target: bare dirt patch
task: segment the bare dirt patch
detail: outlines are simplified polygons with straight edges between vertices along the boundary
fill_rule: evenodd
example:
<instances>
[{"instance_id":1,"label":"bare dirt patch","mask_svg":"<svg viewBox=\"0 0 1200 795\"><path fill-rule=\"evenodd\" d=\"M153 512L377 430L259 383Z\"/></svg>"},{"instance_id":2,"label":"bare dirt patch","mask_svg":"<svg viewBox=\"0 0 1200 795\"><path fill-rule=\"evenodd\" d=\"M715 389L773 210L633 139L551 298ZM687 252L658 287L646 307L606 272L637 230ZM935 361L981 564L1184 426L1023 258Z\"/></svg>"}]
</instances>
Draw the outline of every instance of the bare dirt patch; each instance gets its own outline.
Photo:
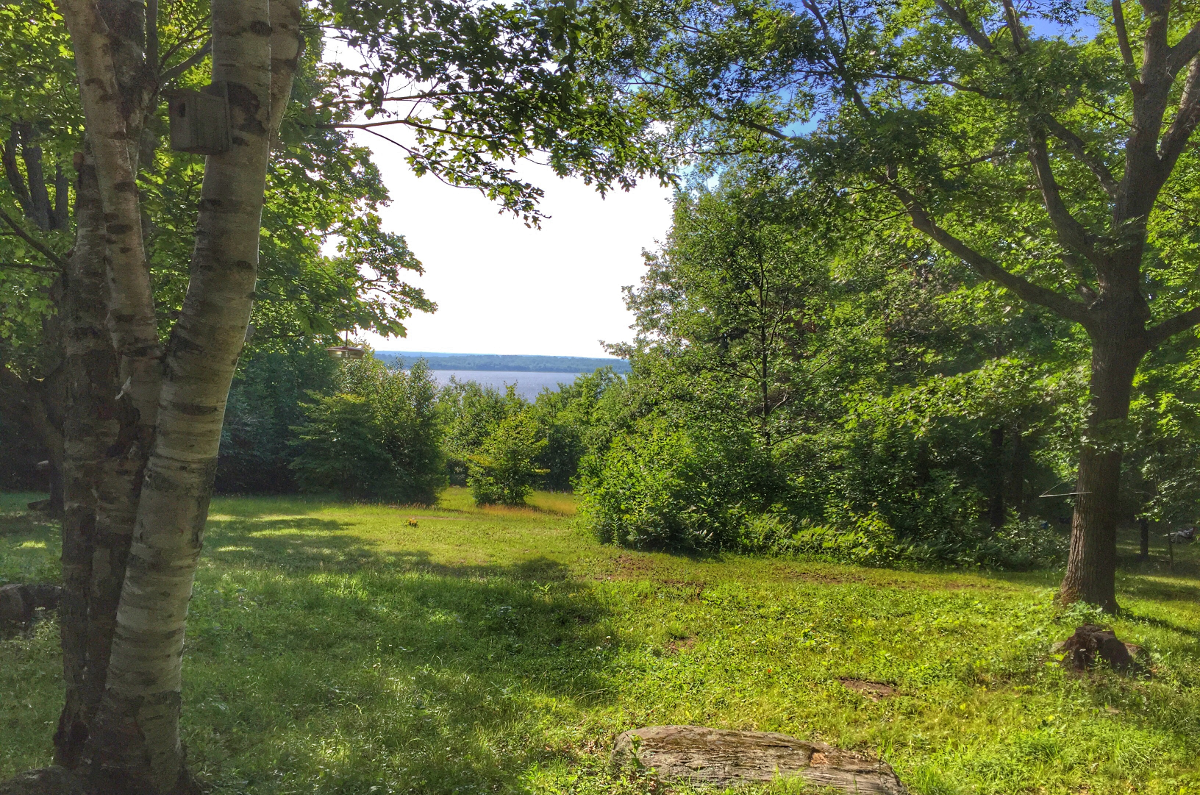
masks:
<instances>
[{"instance_id":1,"label":"bare dirt patch","mask_svg":"<svg viewBox=\"0 0 1200 795\"><path fill-rule=\"evenodd\" d=\"M873 701L878 701L895 695L897 691L894 686L883 683L851 678L839 678L840 683L848 689L858 693Z\"/></svg>"},{"instance_id":2,"label":"bare dirt patch","mask_svg":"<svg viewBox=\"0 0 1200 795\"><path fill-rule=\"evenodd\" d=\"M697 641L697 637L693 635L683 638L678 638L668 641L664 648L667 654L672 655L691 650L695 645Z\"/></svg>"},{"instance_id":3,"label":"bare dirt patch","mask_svg":"<svg viewBox=\"0 0 1200 795\"><path fill-rule=\"evenodd\" d=\"M614 575L620 577L629 577L648 574L656 568L655 562L648 558L626 553L621 553L613 560L614 568Z\"/></svg>"}]
</instances>

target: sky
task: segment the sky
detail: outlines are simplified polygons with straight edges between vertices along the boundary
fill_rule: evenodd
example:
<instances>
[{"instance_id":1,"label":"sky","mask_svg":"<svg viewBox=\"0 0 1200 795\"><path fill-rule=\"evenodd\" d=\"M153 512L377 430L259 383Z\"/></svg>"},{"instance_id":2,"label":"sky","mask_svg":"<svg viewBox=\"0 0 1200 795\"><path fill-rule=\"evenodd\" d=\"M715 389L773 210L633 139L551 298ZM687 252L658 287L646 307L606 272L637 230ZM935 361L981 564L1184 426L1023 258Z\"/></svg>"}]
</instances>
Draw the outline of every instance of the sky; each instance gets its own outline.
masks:
<instances>
[{"instance_id":1,"label":"sky","mask_svg":"<svg viewBox=\"0 0 1200 795\"><path fill-rule=\"evenodd\" d=\"M381 213L387 230L404 235L410 248L422 262L427 272L410 280L439 305L436 314L417 313L407 321L407 338L361 337L378 350L585 356L606 356L599 340L611 343L632 339L631 316L624 307L621 286L637 283L643 269L641 252L665 237L670 224L670 191L651 180L629 192L613 191L604 199L579 180L559 180L549 169L535 165L521 166L521 173L546 191L541 210L551 217L543 221L541 229L529 229L516 217L498 214L497 207L476 191L450 187L431 176L417 178L410 173L397 146L359 131L357 141L371 148L393 200Z\"/></svg>"}]
</instances>

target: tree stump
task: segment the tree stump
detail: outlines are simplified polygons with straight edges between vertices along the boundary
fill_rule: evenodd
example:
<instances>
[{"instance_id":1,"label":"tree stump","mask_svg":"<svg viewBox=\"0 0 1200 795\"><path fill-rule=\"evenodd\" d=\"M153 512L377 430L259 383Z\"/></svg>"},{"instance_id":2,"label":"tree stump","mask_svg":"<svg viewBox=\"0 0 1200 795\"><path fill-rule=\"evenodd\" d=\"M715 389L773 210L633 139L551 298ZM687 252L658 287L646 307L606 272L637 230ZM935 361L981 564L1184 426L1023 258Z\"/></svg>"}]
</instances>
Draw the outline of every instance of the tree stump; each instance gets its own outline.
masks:
<instances>
[{"instance_id":1,"label":"tree stump","mask_svg":"<svg viewBox=\"0 0 1200 795\"><path fill-rule=\"evenodd\" d=\"M906 795L906 790L889 765L820 743L805 741L779 733L731 731L694 726L654 726L626 731L616 738L611 758L615 767L646 769L661 781L679 780L694 784L728 787L743 783L772 781L778 778L799 777L814 785L859 795Z\"/></svg>"},{"instance_id":2,"label":"tree stump","mask_svg":"<svg viewBox=\"0 0 1200 795\"><path fill-rule=\"evenodd\" d=\"M1142 656L1142 649L1135 645L1121 642L1111 630L1107 630L1100 626L1088 624L1078 627L1072 636L1064 642L1055 645L1055 651L1063 653L1062 665L1069 670L1076 672L1083 672L1093 668L1102 660L1113 670L1122 675L1139 675L1146 672L1146 667L1138 658Z\"/></svg>"}]
</instances>

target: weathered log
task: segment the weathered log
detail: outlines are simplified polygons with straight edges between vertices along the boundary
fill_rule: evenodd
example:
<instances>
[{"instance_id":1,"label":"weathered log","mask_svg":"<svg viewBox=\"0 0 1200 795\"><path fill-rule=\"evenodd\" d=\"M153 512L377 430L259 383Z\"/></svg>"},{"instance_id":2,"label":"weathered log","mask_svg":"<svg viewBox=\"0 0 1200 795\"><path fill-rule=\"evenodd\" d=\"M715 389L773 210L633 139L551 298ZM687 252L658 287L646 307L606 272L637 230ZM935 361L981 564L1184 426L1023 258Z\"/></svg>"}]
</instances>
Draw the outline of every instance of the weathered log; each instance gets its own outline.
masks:
<instances>
[{"instance_id":1,"label":"weathered log","mask_svg":"<svg viewBox=\"0 0 1200 795\"><path fill-rule=\"evenodd\" d=\"M726 787L744 783L799 777L815 785L858 795L904 795L907 791L888 764L816 742L808 741L777 733L720 730L696 726L653 726L626 731L616 738L612 754L614 767L644 769L662 781L680 780L693 784Z\"/></svg>"}]
</instances>

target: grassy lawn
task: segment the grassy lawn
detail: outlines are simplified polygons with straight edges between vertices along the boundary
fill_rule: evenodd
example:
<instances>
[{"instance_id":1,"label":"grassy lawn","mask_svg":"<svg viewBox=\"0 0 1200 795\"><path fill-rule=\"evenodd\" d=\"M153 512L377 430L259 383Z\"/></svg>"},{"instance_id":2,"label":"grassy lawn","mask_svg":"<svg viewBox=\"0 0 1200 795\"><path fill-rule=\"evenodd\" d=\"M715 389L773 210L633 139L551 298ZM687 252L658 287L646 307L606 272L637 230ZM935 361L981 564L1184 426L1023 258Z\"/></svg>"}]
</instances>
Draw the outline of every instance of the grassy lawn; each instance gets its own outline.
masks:
<instances>
[{"instance_id":1,"label":"grassy lawn","mask_svg":"<svg viewBox=\"0 0 1200 795\"><path fill-rule=\"evenodd\" d=\"M641 725L679 723L785 732L879 754L893 765L913 792L928 795L959 793L1200 793L1200 584L1195 547L1178 550L1175 565L1126 563L1119 587L1125 614L1114 623L1119 636L1149 649L1156 669L1150 681L1067 677L1049 656L1049 647L1090 616L1078 610L1065 614L1051 604L1057 574L1004 575L908 572L766 558L691 558L631 552L599 545L574 523L571 497L538 493L529 509L475 509L464 490L450 489L435 509L354 506L307 499L215 499L191 608L185 675L185 734L192 766L215 793L650 792L649 783L614 779L605 765L614 734ZM49 762L50 739L59 704L57 628L47 621L26 635L0 641L0 778ZM20 511L29 495L0 495L0 583L56 577L57 529ZM896 694L877 701L843 686L843 677L890 683Z\"/></svg>"}]
</instances>

